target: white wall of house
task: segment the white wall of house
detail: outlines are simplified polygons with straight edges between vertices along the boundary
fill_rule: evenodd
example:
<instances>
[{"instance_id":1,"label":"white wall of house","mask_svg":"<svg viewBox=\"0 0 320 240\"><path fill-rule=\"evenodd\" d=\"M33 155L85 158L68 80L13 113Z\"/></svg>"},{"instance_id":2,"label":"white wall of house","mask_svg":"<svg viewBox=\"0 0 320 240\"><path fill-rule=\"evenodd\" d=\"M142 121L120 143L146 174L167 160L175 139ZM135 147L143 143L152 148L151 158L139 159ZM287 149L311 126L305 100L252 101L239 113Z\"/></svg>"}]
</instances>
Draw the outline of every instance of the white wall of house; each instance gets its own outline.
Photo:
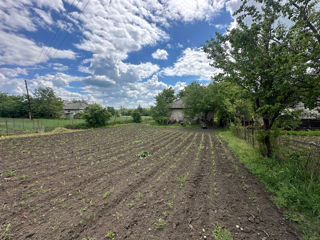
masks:
<instances>
[{"instance_id":1,"label":"white wall of house","mask_svg":"<svg viewBox=\"0 0 320 240\"><path fill-rule=\"evenodd\" d=\"M184 121L184 116L185 118L184 111L183 109L173 109L171 112L170 121L174 122L172 121L180 122Z\"/></svg>"}]
</instances>

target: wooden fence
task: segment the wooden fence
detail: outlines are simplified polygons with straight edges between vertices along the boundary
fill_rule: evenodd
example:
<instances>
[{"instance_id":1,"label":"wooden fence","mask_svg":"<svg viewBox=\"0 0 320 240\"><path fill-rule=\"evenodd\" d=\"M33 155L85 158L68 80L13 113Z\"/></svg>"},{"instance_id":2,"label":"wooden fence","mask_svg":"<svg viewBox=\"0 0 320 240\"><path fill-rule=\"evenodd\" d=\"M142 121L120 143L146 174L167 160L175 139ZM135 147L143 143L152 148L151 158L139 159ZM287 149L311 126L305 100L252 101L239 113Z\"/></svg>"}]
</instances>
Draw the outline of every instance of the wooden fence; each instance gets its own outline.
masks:
<instances>
[{"instance_id":1,"label":"wooden fence","mask_svg":"<svg viewBox=\"0 0 320 240\"><path fill-rule=\"evenodd\" d=\"M287 161L294 154L298 153L301 155L303 155L306 160L306 168L313 172L315 171L320 173L320 141L319 137L307 136L296 136L280 135L273 144L275 151L275 155L279 160ZM232 127L231 130L234 135L246 141L255 147L258 147L257 132L255 128L251 126L244 127Z\"/></svg>"}]
</instances>

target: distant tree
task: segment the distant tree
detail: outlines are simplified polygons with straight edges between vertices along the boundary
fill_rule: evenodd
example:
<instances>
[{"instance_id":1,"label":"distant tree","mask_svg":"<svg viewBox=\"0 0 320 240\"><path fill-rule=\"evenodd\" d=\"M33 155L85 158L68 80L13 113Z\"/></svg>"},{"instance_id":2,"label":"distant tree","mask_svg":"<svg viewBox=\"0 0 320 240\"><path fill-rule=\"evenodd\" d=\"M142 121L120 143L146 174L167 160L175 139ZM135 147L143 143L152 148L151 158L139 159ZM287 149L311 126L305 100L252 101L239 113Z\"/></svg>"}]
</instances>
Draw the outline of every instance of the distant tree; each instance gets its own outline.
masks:
<instances>
[{"instance_id":1,"label":"distant tree","mask_svg":"<svg viewBox=\"0 0 320 240\"><path fill-rule=\"evenodd\" d=\"M151 113L152 117L157 123L162 124L167 124L168 120L169 120L170 114L169 107L171 102L172 103L175 99L174 91L171 87L167 89L165 89L155 97L156 101L156 105L155 106L151 108Z\"/></svg>"},{"instance_id":2,"label":"distant tree","mask_svg":"<svg viewBox=\"0 0 320 240\"><path fill-rule=\"evenodd\" d=\"M108 106L107 109L111 114L113 116L115 116L116 112L115 108L113 107Z\"/></svg>"},{"instance_id":3,"label":"distant tree","mask_svg":"<svg viewBox=\"0 0 320 240\"><path fill-rule=\"evenodd\" d=\"M133 112L132 114L133 122L137 123L140 123L142 120L141 115L138 109L134 111Z\"/></svg>"},{"instance_id":4,"label":"distant tree","mask_svg":"<svg viewBox=\"0 0 320 240\"><path fill-rule=\"evenodd\" d=\"M74 99L70 102L75 103L83 103L88 104L88 102L86 100L82 99L78 100L80 99Z\"/></svg>"},{"instance_id":5,"label":"distant tree","mask_svg":"<svg viewBox=\"0 0 320 240\"><path fill-rule=\"evenodd\" d=\"M60 113L63 109L64 104L61 98L56 97L55 93L54 93L53 89L46 87L48 88L41 88L35 89L34 93L34 97L31 100L33 115L34 117L39 118L58 118L60 117Z\"/></svg>"},{"instance_id":6,"label":"distant tree","mask_svg":"<svg viewBox=\"0 0 320 240\"><path fill-rule=\"evenodd\" d=\"M140 104L139 104L137 108L137 110L141 115L143 113L143 109Z\"/></svg>"},{"instance_id":7,"label":"distant tree","mask_svg":"<svg viewBox=\"0 0 320 240\"><path fill-rule=\"evenodd\" d=\"M151 109L149 108L143 108L142 114L140 115L145 116L151 116Z\"/></svg>"},{"instance_id":8,"label":"distant tree","mask_svg":"<svg viewBox=\"0 0 320 240\"><path fill-rule=\"evenodd\" d=\"M123 108L122 111L122 115L125 116L132 116L132 114L134 110L135 109L129 109Z\"/></svg>"},{"instance_id":9,"label":"distant tree","mask_svg":"<svg viewBox=\"0 0 320 240\"><path fill-rule=\"evenodd\" d=\"M27 103L24 97L25 96L12 96L5 93L0 93L0 117L16 118L19 117L26 117L28 116Z\"/></svg>"},{"instance_id":10,"label":"distant tree","mask_svg":"<svg viewBox=\"0 0 320 240\"><path fill-rule=\"evenodd\" d=\"M96 104L91 104L87 106L84 111L84 118L89 126L92 127L96 127L105 126L110 118L111 118L111 113L106 109L101 106L102 105Z\"/></svg>"}]
</instances>

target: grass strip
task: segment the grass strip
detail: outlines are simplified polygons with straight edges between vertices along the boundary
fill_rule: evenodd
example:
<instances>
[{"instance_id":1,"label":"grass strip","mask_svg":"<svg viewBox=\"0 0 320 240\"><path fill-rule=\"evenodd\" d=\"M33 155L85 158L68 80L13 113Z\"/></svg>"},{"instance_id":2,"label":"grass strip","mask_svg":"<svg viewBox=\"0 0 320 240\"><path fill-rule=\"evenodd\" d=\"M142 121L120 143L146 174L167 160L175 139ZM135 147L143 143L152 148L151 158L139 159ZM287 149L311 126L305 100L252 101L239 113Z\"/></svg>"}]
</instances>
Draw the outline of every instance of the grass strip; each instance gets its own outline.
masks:
<instances>
[{"instance_id":1,"label":"grass strip","mask_svg":"<svg viewBox=\"0 0 320 240\"><path fill-rule=\"evenodd\" d=\"M283 208L285 211L285 217L299 223L299 227L304 235L304 239L311 240L320 239L320 176L315 177L302 170L299 164L299 158L293 159L289 159L286 161L279 161L275 159L262 157L257 149L254 148L243 140L236 137L229 131L225 130L215 132L217 135L221 137L227 142L229 147L250 172L256 176L265 186L268 191L273 195L272 199L279 208Z\"/></svg>"}]
</instances>

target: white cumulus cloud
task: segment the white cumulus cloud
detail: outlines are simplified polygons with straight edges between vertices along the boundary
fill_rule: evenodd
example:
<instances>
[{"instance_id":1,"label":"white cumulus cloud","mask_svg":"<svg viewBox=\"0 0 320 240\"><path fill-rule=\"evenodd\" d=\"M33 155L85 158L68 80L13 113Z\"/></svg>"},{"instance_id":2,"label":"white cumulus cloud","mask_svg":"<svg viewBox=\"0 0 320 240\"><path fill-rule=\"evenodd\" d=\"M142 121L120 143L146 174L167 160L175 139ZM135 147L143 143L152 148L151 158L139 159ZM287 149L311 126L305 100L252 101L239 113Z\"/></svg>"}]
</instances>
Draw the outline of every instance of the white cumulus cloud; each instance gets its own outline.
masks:
<instances>
[{"instance_id":1,"label":"white cumulus cloud","mask_svg":"<svg viewBox=\"0 0 320 240\"><path fill-rule=\"evenodd\" d=\"M169 67L162 70L161 73L167 76L199 76L198 80L210 80L212 76L214 76L218 71L214 68L209 65L210 61L207 56L202 50L198 48L196 49L186 48L183 52L181 57L179 57L172 67Z\"/></svg>"},{"instance_id":2,"label":"white cumulus cloud","mask_svg":"<svg viewBox=\"0 0 320 240\"><path fill-rule=\"evenodd\" d=\"M166 60L168 56L168 54L166 50L162 49L157 49L153 54L152 52L152 57L155 59Z\"/></svg>"}]
</instances>

